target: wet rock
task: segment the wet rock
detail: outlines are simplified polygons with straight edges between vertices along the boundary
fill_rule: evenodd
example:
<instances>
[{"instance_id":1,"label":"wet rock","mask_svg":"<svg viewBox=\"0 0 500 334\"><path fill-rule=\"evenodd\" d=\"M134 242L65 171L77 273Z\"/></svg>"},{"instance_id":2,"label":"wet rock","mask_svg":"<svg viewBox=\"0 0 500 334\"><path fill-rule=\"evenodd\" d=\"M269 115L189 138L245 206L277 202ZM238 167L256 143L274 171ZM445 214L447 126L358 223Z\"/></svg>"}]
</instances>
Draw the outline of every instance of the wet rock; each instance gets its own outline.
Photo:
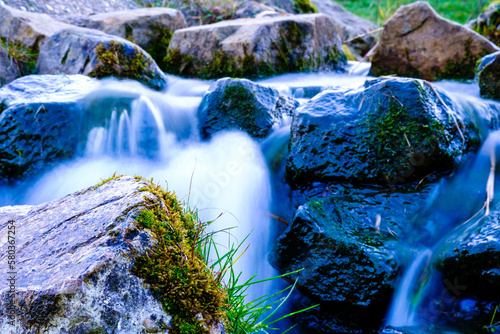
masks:
<instances>
[{"instance_id":1,"label":"wet rock","mask_svg":"<svg viewBox=\"0 0 500 334\"><path fill-rule=\"evenodd\" d=\"M97 78L101 78L111 76L136 80L154 89L160 90L166 88L166 80L165 76L153 59L142 49L136 45L122 38L106 34L96 30L81 28L70 28L62 31L52 36L41 46L37 64L37 68L40 74L82 74Z\"/></svg>"},{"instance_id":2,"label":"wet rock","mask_svg":"<svg viewBox=\"0 0 500 334\"><path fill-rule=\"evenodd\" d=\"M82 100L84 96L97 86L96 80L83 76L40 76L27 76L16 80L0 89L0 179L5 182L23 178L41 171L55 162L73 157L76 153L78 141L84 134L81 128L84 106Z\"/></svg>"},{"instance_id":3,"label":"wet rock","mask_svg":"<svg viewBox=\"0 0 500 334\"><path fill-rule=\"evenodd\" d=\"M20 76L19 68L16 62L11 58L6 49L4 49L0 44L0 87L8 83L9 83L15 79Z\"/></svg>"},{"instance_id":4,"label":"wet rock","mask_svg":"<svg viewBox=\"0 0 500 334\"><path fill-rule=\"evenodd\" d=\"M188 27L181 11L172 8L152 7L132 10L98 14L82 18L75 20L74 24L83 27L99 30L111 35L117 36L128 40L136 44L149 53L161 68L164 68L163 59L166 55L169 43L172 35L175 30Z\"/></svg>"},{"instance_id":5,"label":"wet rock","mask_svg":"<svg viewBox=\"0 0 500 334\"><path fill-rule=\"evenodd\" d=\"M298 108L294 115L291 128L290 153L287 162L287 177L289 182L295 184L314 181L348 180L352 182L383 184L396 184L409 183L421 179L431 173L448 171L458 165L462 160L464 154L477 149L495 119L492 115L498 115L497 111L487 109L486 115L475 115L475 109L463 108L444 92L421 80L404 78L367 80L362 87L355 89L338 88L324 91L305 104Z\"/></svg>"},{"instance_id":6,"label":"wet rock","mask_svg":"<svg viewBox=\"0 0 500 334\"><path fill-rule=\"evenodd\" d=\"M328 16L321 14L307 14L290 16L254 19L244 19L219 22L219 23L177 30L173 35L166 60L169 64L168 73L205 78L219 78L224 76L253 78L262 77L291 72L310 71L328 71L342 69L346 63L346 59L341 43L341 39L334 22Z\"/></svg>"},{"instance_id":7,"label":"wet rock","mask_svg":"<svg viewBox=\"0 0 500 334\"><path fill-rule=\"evenodd\" d=\"M232 129L237 129L245 131L255 138L262 138L269 134L274 126L281 124L286 115L290 116L295 110L298 105L298 102L281 94L275 89L259 85L245 79L234 79L224 78L215 82L204 96L198 110L198 116L201 135L204 138L208 138L220 131Z\"/></svg>"},{"instance_id":8,"label":"wet rock","mask_svg":"<svg viewBox=\"0 0 500 334\"><path fill-rule=\"evenodd\" d=\"M466 26L472 29L485 37L497 45L500 45L500 3L496 2L492 2L476 19L467 22Z\"/></svg>"},{"instance_id":9,"label":"wet rock","mask_svg":"<svg viewBox=\"0 0 500 334\"><path fill-rule=\"evenodd\" d=\"M500 100L500 52L484 57L478 67L478 82L481 96L485 98Z\"/></svg>"},{"instance_id":10,"label":"wet rock","mask_svg":"<svg viewBox=\"0 0 500 334\"><path fill-rule=\"evenodd\" d=\"M137 229L134 217L143 209L147 198L155 198L149 192L139 190L146 185L129 176L103 185L96 189L90 189L36 206L10 207L0 208L0 228L6 235L10 220L18 232L16 242L16 289L18 293L13 300L18 307L18 316L15 323L15 332L45 331L52 333L72 332L141 333L143 321L153 316L168 325L171 317L164 312L160 303L144 285L143 281L129 272L134 264L132 254L145 254L147 247L153 247L156 241L147 231ZM0 307L3 311L0 320L0 331L7 333L12 329L4 313L9 303L6 271L0 274L2 278ZM7 247L6 242L2 248L3 253L1 260L6 263Z\"/></svg>"},{"instance_id":11,"label":"wet rock","mask_svg":"<svg viewBox=\"0 0 500 334\"><path fill-rule=\"evenodd\" d=\"M429 80L452 79L470 79L474 78L476 62L484 56L499 50L497 46L475 32L463 26L443 18L436 13L428 3L419 1L412 4L400 7L396 12L385 24L375 53L372 59L371 75L377 76L395 74L399 76L414 77Z\"/></svg>"},{"instance_id":12,"label":"wet rock","mask_svg":"<svg viewBox=\"0 0 500 334\"><path fill-rule=\"evenodd\" d=\"M358 36L364 35L377 29L377 26L373 23L367 20L361 18L353 14L348 11L338 3L330 0L312 0L316 7L319 13L323 13L333 18L340 30L344 42ZM345 45L350 49L352 55L357 56L365 56L366 53L374 47L377 42L376 34L355 39Z\"/></svg>"},{"instance_id":13,"label":"wet rock","mask_svg":"<svg viewBox=\"0 0 500 334\"><path fill-rule=\"evenodd\" d=\"M332 184L325 188L325 193L309 199L307 203L299 207L288 229L277 239L271 261L283 273L305 268L291 279L298 277L298 290L311 300L310 304L321 304L320 309L304 315L303 321L311 321L311 315L325 322L314 333L326 333L325 328L341 328L353 330L368 326L375 330L388 306L399 270L400 260L395 253L395 247L398 239L404 231L406 225L423 206L428 195L428 188L423 189L420 193L406 193L388 192L375 188L361 188L336 184Z\"/></svg>"}]
</instances>

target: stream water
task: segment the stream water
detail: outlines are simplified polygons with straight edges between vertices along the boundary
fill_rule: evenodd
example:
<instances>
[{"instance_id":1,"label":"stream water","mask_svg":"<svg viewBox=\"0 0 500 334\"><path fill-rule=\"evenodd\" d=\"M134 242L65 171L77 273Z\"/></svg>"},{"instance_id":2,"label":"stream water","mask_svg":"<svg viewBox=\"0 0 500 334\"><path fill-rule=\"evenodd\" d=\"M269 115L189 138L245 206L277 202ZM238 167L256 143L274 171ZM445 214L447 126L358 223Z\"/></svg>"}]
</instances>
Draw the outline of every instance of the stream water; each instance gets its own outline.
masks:
<instances>
[{"instance_id":1,"label":"stream water","mask_svg":"<svg viewBox=\"0 0 500 334\"><path fill-rule=\"evenodd\" d=\"M241 241L249 234L248 242L251 246L237 266L248 279L256 271L262 279L277 274L267 261L273 222L270 217L273 195L272 176L274 163L281 161L283 148L288 143L289 125L276 130L264 142L257 142L244 133L236 131L220 133L208 141L201 141L198 134L196 110L211 82L169 77L168 91L161 93L152 91L128 81L105 80L101 88L87 95L86 101L96 106L88 120L91 130L82 144L85 152L80 157L61 163L34 179L12 186L0 186L0 206L20 204L36 204L51 200L93 185L114 174L139 175L150 178L173 191L191 207L198 209L202 220L216 220L213 229L218 230L236 226L231 235L221 234L220 244ZM460 220L465 221L481 206L482 199L466 212L462 213L439 230L434 231L434 239L414 250L414 260L408 263L387 318L387 325L394 327L421 326L421 319L417 313L423 300L427 300L437 284L432 265L433 249L442 242L441 235L451 236L458 231L453 229ZM307 99L307 88L331 86L357 87L364 82L367 68L363 66L355 69L354 74L290 74L260 81L298 99L301 103ZM436 83L451 93L461 104L480 105L477 85L452 82ZM101 102L125 94L139 94L129 108ZM445 192L454 192L453 181L439 185L436 196L447 196ZM486 164L486 177L482 173L474 187L486 186L490 166ZM444 212L451 211L450 207L441 207L430 200L429 209ZM269 285L254 293L259 294L273 288ZM280 198L279 194L274 194L274 198ZM463 179L456 184L463 184ZM477 168L478 162L472 168Z\"/></svg>"}]
</instances>

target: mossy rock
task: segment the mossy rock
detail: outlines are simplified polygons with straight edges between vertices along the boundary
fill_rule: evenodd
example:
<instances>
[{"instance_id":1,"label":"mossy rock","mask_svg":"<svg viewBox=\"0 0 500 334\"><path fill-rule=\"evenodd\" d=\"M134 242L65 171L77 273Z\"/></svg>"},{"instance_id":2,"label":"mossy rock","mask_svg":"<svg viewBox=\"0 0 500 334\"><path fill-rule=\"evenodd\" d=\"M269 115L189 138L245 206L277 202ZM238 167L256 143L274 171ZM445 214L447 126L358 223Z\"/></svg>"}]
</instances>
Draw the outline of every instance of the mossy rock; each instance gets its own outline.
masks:
<instances>
[{"instance_id":1,"label":"mossy rock","mask_svg":"<svg viewBox=\"0 0 500 334\"><path fill-rule=\"evenodd\" d=\"M287 162L287 176L290 183L297 184L319 181L347 180L353 182L393 185L413 182L421 179L430 174L450 171L459 164L467 153L476 150L487 133L491 119L487 118L482 119L482 106L477 106L477 111L465 108L455 102L444 92L421 80L401 78L367 80L364 85L357 89L348 89L340 88L324 91L307 103L298 108L294 116L291 128L290 153ZM491 109L491 115L499 112Z\"/></svg>"},{"instance_id":2,"label":"mossy rock","mask_svg":"<svg viewBox=\"0 0 500 334\"><path fill-rule=\"evenodd\" d=\"M478 82L480 90L480 95L485 98L499 100L500 102L500 52L493 54L488 56L482 59L478 67Z\"/></svg>"},{"instance_id":3,"label":"mossy rock","mask_svg":"<svg viewBox=\"0 0 500 334\"><path fill-rule=\"evenodd\" d=\"M167 65L166 71L173 74L208 79L226 77L235 77L258 78L293 72L326 71L342 70L346 64L346 57L342 48L340 36L334 23L328 16L320 14L285 16L248 20L244 19L220 22L216 24L177 30L172 37L168 53L164 60Z\"/></svg>"},{"instance_id":4,"label":"mossy rock","mask_svg":"<svg viewBox=\"0 0 500 334\"><path fill-rule=\"evenodd\" d=\"M500 45L500 2L494 1L475 19L465 24L472 29L488 39L497 45Z\"/></svg>"}]
</instances>

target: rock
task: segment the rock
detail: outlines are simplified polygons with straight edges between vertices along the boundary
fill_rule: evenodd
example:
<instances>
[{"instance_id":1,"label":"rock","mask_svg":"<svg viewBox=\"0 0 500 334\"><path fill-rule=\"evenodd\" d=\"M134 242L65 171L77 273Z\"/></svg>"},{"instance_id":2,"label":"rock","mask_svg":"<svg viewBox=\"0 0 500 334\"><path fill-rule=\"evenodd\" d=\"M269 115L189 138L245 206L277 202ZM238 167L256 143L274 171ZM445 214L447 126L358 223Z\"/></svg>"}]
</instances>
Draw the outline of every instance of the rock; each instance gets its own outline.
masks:
<instances>
[{"instance_id":1,"label":"rock","mask_svg":"<svg viewBox=\"0 0 500 334\"><path fill-rule=\"evenodd\" d=\"M2 21L0 25L0 40L9 46L12 57L18 64L19 70L21 75L36 74L35 66L41 44L54 34L72 26L55 20L49 16L44 14L32 13L15 9L0 3L0 17Z\"/></svg>"},{"instance_id":2,"label":"rock","mask_svg":"<svg viewBox=\"0 0 500 334\"><path fill-rule=\"evenodd\" d=\"M39 76L27 76L16 80L0 89L0 178L4 181L10 181L23 178L41 171L55 162L73 157L76 153L78 142L81 136L85 135L82 130L82 123L84 106L82 100L84 96L97 86L97 81L84 76Z\"/></svg>"},{"instance_id":3,"label":"rock","mask_svg":"<svg viewBox=\"0 0 500 334\"><path fill-rule=\"evenodd\" d=\"M308 14L291 16L254 19L244 19L220 22L215 24L177 30L173 35L166 60L169 64L168 72L174 74L204 78L219 78L224 76L253 78L269 76L288 72L341 70L345 65L346 60L338 31L333 21L324 14Z\"/></svg>"},{"instance_id":4,"label":"rock","mask_svg":"<svg viewBox=\"0 0 500 334\"><path fill-rule=\"evenodd\" d=\"M309 199L308 203L299 207L289 227L276 241L271 261L283 273L305 268L289 280L297 278L299 291L311 300L310 305L321 304L320 311L315 315L317 319L323 318L327 327L334 328L348 327L352 330L367 326L374 330L386 312L399 271L400 259L394 254L397 241L414 215L425 205L425 199L428 195L430 188L426 188L419 193L399 193L334 184L330 184L324 194ZM317 330L318 333L329 332Z\"/></svg>"},{"instance_id":5,"label":"rock","mask_svg":"<svg viewBox=\"0 0 500 334\"><path fill-rule=\"evenodd\" d=\"M0 44L0 87L8 83L9 83L15 79L20 76L19 69L16 62L10 57L6 49L4 49Z\"/></svg>"},{"instance_id":6,"label":"rock","mask_svg":"<svg viewBox=\"0 0 500 334\"><path fill-rule=\"evenodd\" d=\"M496 2L492 2L476 19L467 22L466 26L472 29L487 38L491 41L497 45L500 45L500 3Z\"/></svg>"},{"instance_id":7,"label":"rock","mask_svg":"<svg viewBox=\"0 0 500 334\"><path fill-rule=\"evenodd\" d=\"M363 86L357 89L338 88L324 91L297 109L294 115L291 127L290 152L287 162L287 177L289 182L296 184L314 181L344 181L390 185L408 183L419 180L431 173L448 171L458 165L463 159L463 155L478 148L489 127L496 126L498 119L498 111L491 106L462 107L451 99L445 92L417 79L399 78L368 80ZM486 113L480 110L484 107Z\"/></svg>"},{"instance_id":8,"label":"rock","mask_svg":"<svg viewBox=\"0 0 500 334\"><path fill-rule=\"evenodd\" d=\"M239 5L235 10L232 16L232 19L249 18L256 18L257 16L261 17L264 15L278 16L279 15L286 15L288 14L284 11L277 8L271 7L259 2L251 0L248 0Z\"/></svg>"},{"instance_id":9,"label":"rock","mask_svg":"<svg viewBox=\"0 0 500 334\"><path fill-rule=\"evenodd\" d=\"M377 26L373 23L367 20L361 18L353 14L348 11L338 3L330 0L312 0L318 10L319 13L323 13L333 18L340 30L344 42L358 36L364 35L377 29ZM346 46L350 49L351 54L362 57L377 44L376 35L368 35L362 38L358 38L346 44Z\"/></svg>"},{"instance_id":10,"label":"rock","mask_svg":"<svg viewBox=\"0 0 500 334\"><path fill-rule=\"evenodd\" d=\"M160 90L166 88L166 80L165 76L153 59L142 49L134 44L122 38L106 34L96 30L81 28L70 28L62 31L54 35L45 42L40 49L40 53L37 63L37 68L40 74L82 74L98 78L113 76L119 78L127 78L136 80L154 89Z\"/></svg>"},{"instance_id":11,"label":"rock","mask_svg":"<svg viewBox=\"0 0 500 334\"><path fill-rule=\"evenodd\" d=\"M458 24L443 18L436 13L428 3L419 1L412 4L400 7L392 17L386 22L377 47L372 59L372 65L370 75L377 76L395 74L401 76L421 78L427 80L456 79L474 79L476 62L484 56L499 50L499 48L482 36Z\"/></svg>"},{"instance_id":12,"label":"rock","mask_svg":"<svg viewBox=\"0 0 500 334\"><path fill-rule=\"evenodd\" d=\"M136 177L122 177L117 179L111 178L93 187L38 206L0 207L0 230L6 236L10 225L15 227L16 234L15 249L15 284L16 296L12 299L7 296L9 289L7 282L10 274L5 269L1 274L0 331L6 333L13 329L18 333L38 332L53 333L140 333L144 330L152 334L154 327L151 321L164 331L169 327L178 331L179 321L186 321L188 326L199 324L194 313L190 319L189 312L178 315L175 307L170 307L168 315L161 305L168 302L178 306L185 302L179 293L161 290L144 272L149 269L143 267L148 260L157 259L158 254L164 254L160 245L167 247L161 238L177 238L176 233L183 233L182 247L190 247L195 230L189 223L189 216L182 211L174 195L160 190L152 184ZM180 259L174 262L174 251L170 251L169 266L183 272L183 278L192 279L190 275L200 273L199 279L207 281L208 276L194 269L202 260L197 256L176 256ZM18 307L15 327L9 326L7 312L12 302ZM220 305L210 304L199 310L196 303L207 302L202 297L201 301L190 300L189 304L208 318L204 310L212 306L215 312ZM191 292L177 279L166 284L177 284L187 298L192 298ZM0 260L7 264L8 242L2 245ZM156 225L160 219L171 228L162 234ZM191 264L194 268L175 267L187 262ZM168 277L165 268L154 267ZM198 285L191 290L207 288ZM178 225L181 219L186 225Z\"/></svg>"},{"instance_id":13,"label":"rock","mask_svg":"<svg viewBox=\"0 0 500 334\"><path fill-rule=\"evenodd\" d=\"M500 52L484 57L478 67L478 82L480 90L480 95L485 98L500 100Z\"/></svg>"},{"instance_id":14,"label":"rock","mask_svg":"<svg viewBox=\"0 0 500 334\"><path fill-rule=\"evenodd\" d=\"M281 94L276 90L272 88L259 85L245 79L236 79L224 78L215 82L204 96L198 110L198 119L202 138L208 138L220 131L233 129L237 129L245 131L255 138L262 138L268 135L274 126L281 124L284 116L292 114L298 105L298 102Z\"/></svg>"},{"instance_id":15,"label":"rock","mask_svg":"<svg viewBox=\"0 0 500 334\"><path fill-rule=\"evenodd\" d=\"M132 10L98 14L77 19L74 23L79 26L99 30L111 35L117 36L128 40L136 44L149 53L161 68L164 68L163 59L166 55L169 43L172 35L175 30L188 27L181 11L172 8L152 7Z\"/></svg>"}]
</instances>

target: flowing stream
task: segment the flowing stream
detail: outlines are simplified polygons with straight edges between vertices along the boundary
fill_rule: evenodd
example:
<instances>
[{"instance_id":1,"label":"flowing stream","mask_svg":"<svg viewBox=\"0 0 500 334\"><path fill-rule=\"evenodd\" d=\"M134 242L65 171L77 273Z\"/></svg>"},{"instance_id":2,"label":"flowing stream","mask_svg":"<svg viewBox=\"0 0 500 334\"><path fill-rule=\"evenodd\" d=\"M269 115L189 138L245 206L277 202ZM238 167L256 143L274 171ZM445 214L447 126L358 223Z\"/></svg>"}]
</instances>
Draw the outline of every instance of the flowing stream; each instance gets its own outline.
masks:
<instances>
[{"instance_id":1,"label":"flowing stream","mask_svg":"<svg viewBox=\"0 0 500 334\"><path fill-rule=\"evenodd\" d=\"M104 80L101 88L89 94L85 101L93 107L87 120L90 130L88 136L82 141L83 154L75 159L61 163L36 178L17 185L0 187L0 206L20 204L39 204L91 186L114 174L137 175L153 179L164 187L172 190L192 208L198 209L202 220L216 220L213 227L216 231L238 226L228 234L220 233L219 243L242 242L248 234L249 249L236 265L236 269L243 271L245 280L257 271L260 279L277 275L267 261L272 224L270 212L273 195L271 171L273 164L282 160L282 148L288 143L289 125L275 131L264 142L257 142L244 133L236 131L221 132L208 141L201 141L198 134L196 110L211 82L169 77L169 89L164 93L154 92L130 81ZM456 213L451 205L452 200L441 199L458 191L481 191L486 187L490 164L484 162L484 154L480 154L478 160L471 166L474 177L468 171L457 174L457 178L440 184L424 218L429 222L432 237L414 250L413 261L409 262L396 292L386 324L393 327L410 327L422 324L418 312L423 302L428 299L436 279L432 268L433 250L455 234L465 232L468 228L460 225L480 209L485 197ZM302 102L308 99L308 89L335 86L357 87L364 82L367 68L361 65L352 75L330 74L289 74L260 81L296 98ZM479 101L477 85L450 82L436 84L451 92L463 104L475 109ZM131 104L114 103L116 96L134 96ZM487 145L496 147L498 140ZM270 290L269 285L262 290ZM259 295L264 291L254 291Z\"/></svg>"}]
</instances>

